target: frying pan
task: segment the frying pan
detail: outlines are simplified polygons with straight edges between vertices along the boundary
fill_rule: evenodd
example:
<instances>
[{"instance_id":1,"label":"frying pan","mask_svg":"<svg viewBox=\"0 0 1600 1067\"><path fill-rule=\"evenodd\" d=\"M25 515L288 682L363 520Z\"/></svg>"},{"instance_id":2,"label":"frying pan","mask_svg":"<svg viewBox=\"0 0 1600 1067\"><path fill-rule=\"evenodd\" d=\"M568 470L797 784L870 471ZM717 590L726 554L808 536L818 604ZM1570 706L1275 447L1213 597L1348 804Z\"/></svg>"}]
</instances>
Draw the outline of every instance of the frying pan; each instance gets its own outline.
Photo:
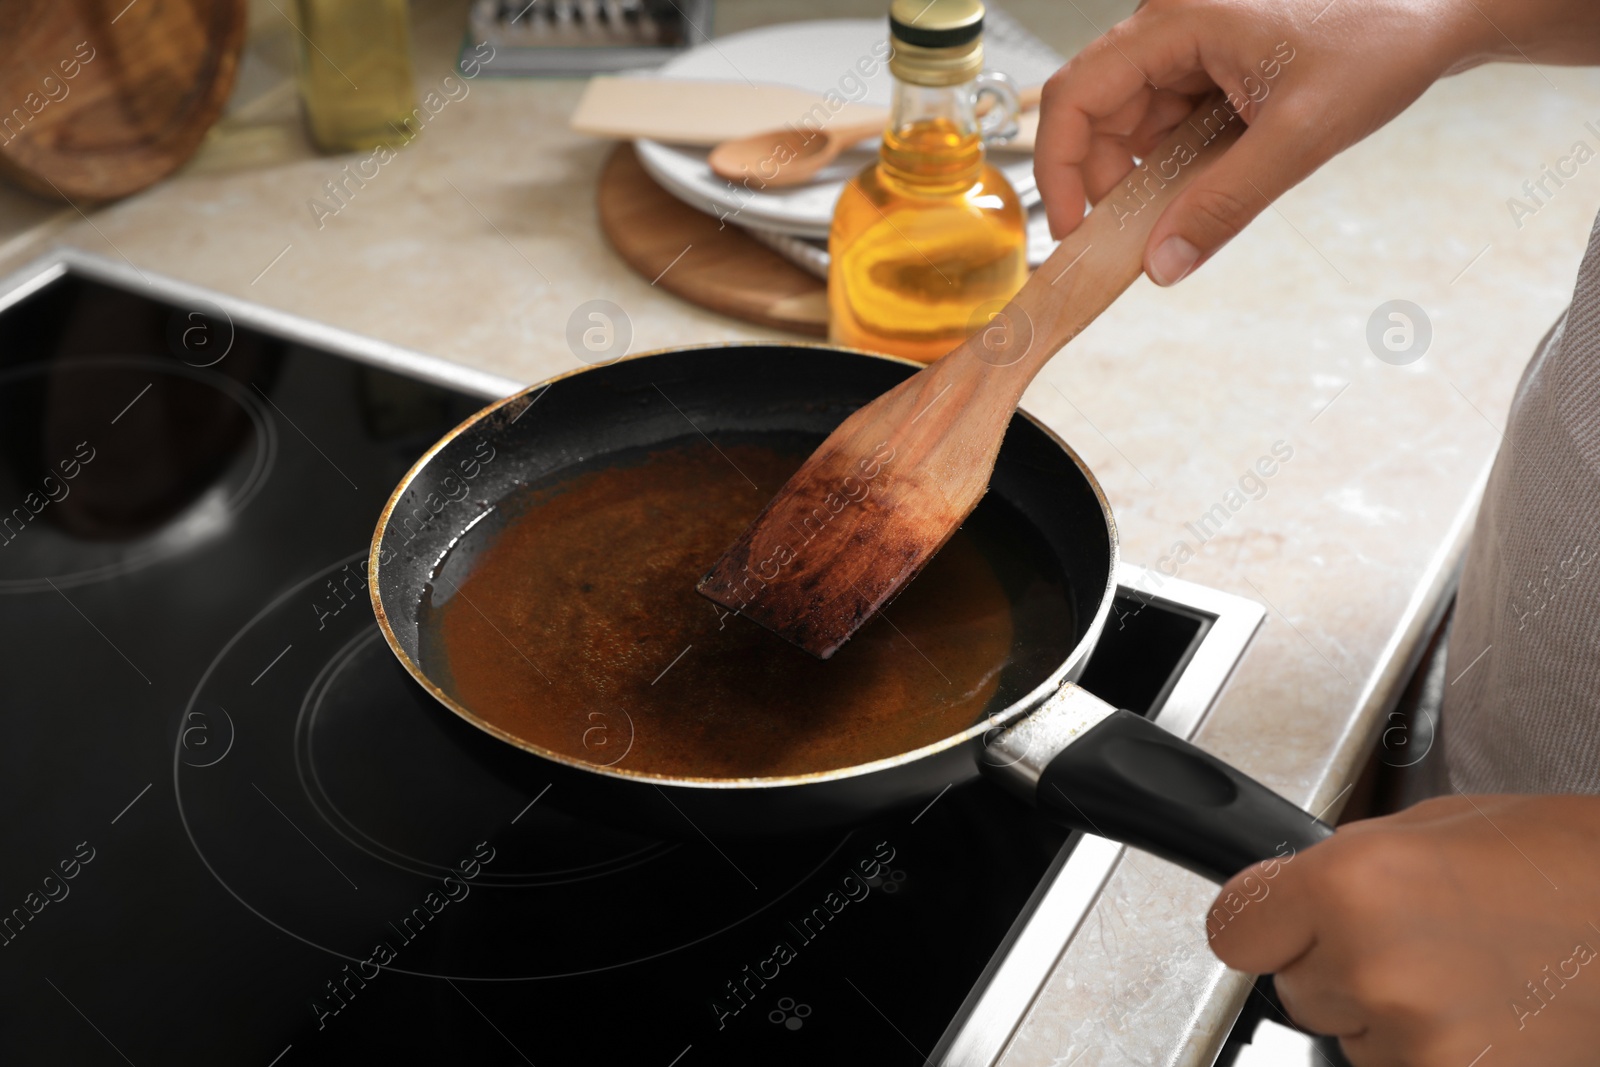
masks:
<instances>
[{"instance_id":1,"label":"frying pan","mask_svg":"<svg viewBox=\"0 0 1600 1067\"><path fill-rule=\"evenodd\" d=\"M1154 853L1220 883L1252 863L1314 845L1333 830L1246 775L1131 712L1116 710L1075 685L1108 615L1115 591L1117 532L1106 497L1081 458L1042 424L1020 411L1008 428L989 489L1036 532L1068 585L1073 632L1053 645L1067 652L1039 673L1042 680L959 733L899 755L824 772L761 778L675 777L589 763L528 743L478 716L424 668L422 609L442 563L471 527L528 486L621 453L709 435L775 435L819 441L853 411L921 368L908 361L818 345L723 345L648 353L559 377L493 404L459 426L425 454L398 485L379 519L368 560L369 587L378 621L392 649L416 680L447 708L486 732L525 751L529 768L552 783L552 802L675 836L789 832L853 823L890 808L924 802L946 787L982 775L994 776L1053 820Z\"/></svg>"}]
</instances>

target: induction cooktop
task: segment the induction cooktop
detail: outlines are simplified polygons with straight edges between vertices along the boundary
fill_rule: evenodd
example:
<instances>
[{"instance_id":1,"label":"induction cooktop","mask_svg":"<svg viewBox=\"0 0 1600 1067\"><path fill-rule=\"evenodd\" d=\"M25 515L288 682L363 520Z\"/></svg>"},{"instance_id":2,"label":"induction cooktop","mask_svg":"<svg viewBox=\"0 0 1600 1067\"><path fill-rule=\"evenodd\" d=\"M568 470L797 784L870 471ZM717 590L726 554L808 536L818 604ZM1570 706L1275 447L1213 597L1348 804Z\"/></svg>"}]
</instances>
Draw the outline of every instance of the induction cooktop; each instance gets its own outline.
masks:
<instances>
[{"instance_id":1,"label":"induction cooktop","mask_svg":"<svg viewBox=\"0 0 1600 1067\"><path fill-rule=\"evenodd\" d=\"M950 789L921 808L834 832L733 841L655 839L593 821L562 805L537 763L449 715L414 684L387 648L370 610L363 560L377 515L393 486L434 439L514 383L66 250L31 265L0 288L0 640L5 713L0 718L0 1063L303 1065L354 1062L656 1065L993 1062L1122 851L1106 841L1058 832L987 781ZM1262 616L1252 602L1125 567L1122 594L1083 684L1186 735L1210 706Z\"/></svg>"}]
</instances>

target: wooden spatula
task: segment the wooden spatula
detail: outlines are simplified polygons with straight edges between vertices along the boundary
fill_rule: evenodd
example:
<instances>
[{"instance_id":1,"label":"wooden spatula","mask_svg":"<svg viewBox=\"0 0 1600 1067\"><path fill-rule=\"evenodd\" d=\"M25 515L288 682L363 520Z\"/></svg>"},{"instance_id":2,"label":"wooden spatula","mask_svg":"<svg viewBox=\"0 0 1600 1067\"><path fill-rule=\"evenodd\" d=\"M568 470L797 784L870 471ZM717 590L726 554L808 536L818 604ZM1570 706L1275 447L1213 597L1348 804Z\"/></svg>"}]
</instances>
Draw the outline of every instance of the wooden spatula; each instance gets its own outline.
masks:
<instances>
[{"instance_id":1,"label":"wooden spatula","mask_svg":"<svg viewBox=\"0 0 1600 1067\"><path fill-rule=\"evenodd\" d=\"M848 417L801 467L697 586L700 593L773 631L819 658L828 658L932 558L976 506L987 487L1006 428L1025 388L1053 355L1104 311L1141 273L1143 248L1161 210L1236 139L1245 127L1218 94L1203 104L1069 235L1006 306L956 349Z\"/></svg>"}]
</instances>

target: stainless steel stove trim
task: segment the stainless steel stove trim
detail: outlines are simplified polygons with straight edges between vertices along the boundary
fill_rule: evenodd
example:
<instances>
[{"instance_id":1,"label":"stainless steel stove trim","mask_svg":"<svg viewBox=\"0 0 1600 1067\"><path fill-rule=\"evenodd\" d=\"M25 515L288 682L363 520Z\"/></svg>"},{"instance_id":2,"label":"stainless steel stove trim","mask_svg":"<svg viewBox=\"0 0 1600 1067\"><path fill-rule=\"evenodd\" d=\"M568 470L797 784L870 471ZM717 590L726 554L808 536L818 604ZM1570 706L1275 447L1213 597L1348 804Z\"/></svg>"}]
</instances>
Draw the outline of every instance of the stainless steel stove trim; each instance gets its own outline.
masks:
<instances>
[{"instance_id":1,"label":"stainless steel stove trim","mask_svg":"<svg viewBox=\"0 0 1600 1067\"><path fill-rule=\"evenodd\" d=\"M989 1067L997 1063L1093 906L1126 848L1094 835L1074 834L1057 856L927 1062L945 1067ZM1265 608L1251 600L1178 579L1166 577L1125 562L1118 567L1119 592L1144 599L1157 606L1166 605L1202 612L1214 619L1176 684L1153 721L1178 736L1190 739L1216 701L1265 616Z\"/></svg>"},{"instance_id":2,"label":"stainless steel stove trim","mask_svg":"<svg viewBox=\"0 0 1600 1067\"><path fill-rule=\"evenodd\" d=\"M15 304L68 272L136 293L149 292L161 300L202 311L214 308L222 312L229 322L309 347L325 350L370 365L485 399L498 399L524 388L527 383L471 368L322 323L174 279L72 247L60 246L39 256L0 281L0 312Z\"/></svg>"}]
</instances>

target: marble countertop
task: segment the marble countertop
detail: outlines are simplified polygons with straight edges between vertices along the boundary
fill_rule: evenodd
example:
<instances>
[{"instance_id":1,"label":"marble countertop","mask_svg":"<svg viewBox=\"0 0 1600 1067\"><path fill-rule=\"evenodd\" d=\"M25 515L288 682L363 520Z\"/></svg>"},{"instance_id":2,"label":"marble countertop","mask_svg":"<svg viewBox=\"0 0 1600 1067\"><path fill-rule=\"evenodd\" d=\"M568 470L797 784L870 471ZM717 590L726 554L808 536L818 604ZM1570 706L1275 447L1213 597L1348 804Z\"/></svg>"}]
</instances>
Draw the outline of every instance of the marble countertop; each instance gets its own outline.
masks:
<instances>
[{"instance_id":1,"label":"marble countertop","mask_svg":"<svg viewBox=\"0 0 1600 1067\"><path fill-rule=\"evenodd\" d=\"M1600 163L1583 166L1534 206L1522 188L1581 142L1600 149L1600 72L1499 66L1475 71L1438 85L1406 114L1283 198L1196 276L1168 292L1142 281L1050 365L1023 400L1095 467L1117 512L1125 558L1263 602L1270 616L1196 741L1330 820L1373 745L1380 719L1448 582L1518 374L1536 342L1564 307L1600 196ZM599 237L592 194L608 145L565 129L580 82L478 79L333 217L318 219L308 205L353 159L316 156L300 131L289 74L293 37L273 5L257 5L246 70L227 118L184 171L145 193L104 207L65 208L0 188L0 274L57 242L527 383L575 368L564 325L579 303L605 298L627 311L637 349L780 336L685 305L632 273ZM1248 979L1224 970L1207 951L1202 920L1214 888L1157 860L1128 854L1003 1056L1008 1067L1210 1064L1245 993ZM1007 10L1066 55L1132 9L1131 2L1007 0ZM1368 319L1391 299L1423 308L1433 336L1425 357L1402 366L1378 360L1367 344ZM415 9L418 90L433 87L450 71L464 5L426 2ZM882 3L729 0L718 10L718 33L791 18L877 15ZM1273 476L1253 481L1251 468L1277 450ZM1513 215L1511 196L1537 208Z\"/></svg>"}]
</instances>

